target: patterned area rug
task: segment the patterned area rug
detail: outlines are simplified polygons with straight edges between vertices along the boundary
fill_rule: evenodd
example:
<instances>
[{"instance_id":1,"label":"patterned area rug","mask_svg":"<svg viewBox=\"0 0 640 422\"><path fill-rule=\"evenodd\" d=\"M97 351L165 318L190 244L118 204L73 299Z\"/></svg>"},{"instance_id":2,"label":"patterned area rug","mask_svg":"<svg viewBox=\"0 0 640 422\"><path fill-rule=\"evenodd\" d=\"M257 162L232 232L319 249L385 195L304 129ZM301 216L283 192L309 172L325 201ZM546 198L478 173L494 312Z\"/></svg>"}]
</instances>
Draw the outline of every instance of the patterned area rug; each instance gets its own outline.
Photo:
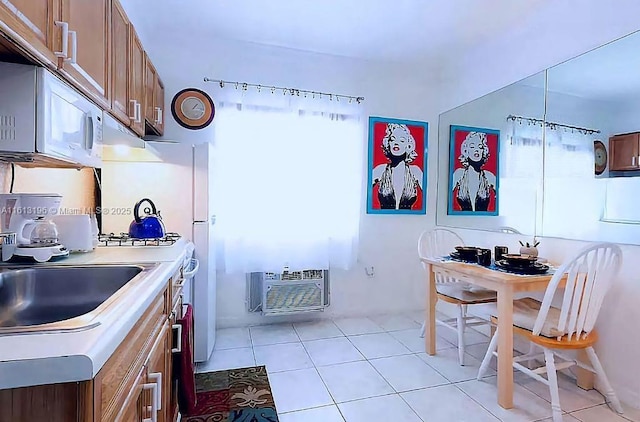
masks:
<instances>
[{"instance_id":1,"label":"patterned area rug","mask_svg":"<svg viewBox=\"0 0 640 422\"><path fill-rule=\"evenodd\" d=\"M196 384L197 404L194 414L182 419L186 422L279 422L265 366L245 368L196 374Z\"/></svg>"}]
</instances>

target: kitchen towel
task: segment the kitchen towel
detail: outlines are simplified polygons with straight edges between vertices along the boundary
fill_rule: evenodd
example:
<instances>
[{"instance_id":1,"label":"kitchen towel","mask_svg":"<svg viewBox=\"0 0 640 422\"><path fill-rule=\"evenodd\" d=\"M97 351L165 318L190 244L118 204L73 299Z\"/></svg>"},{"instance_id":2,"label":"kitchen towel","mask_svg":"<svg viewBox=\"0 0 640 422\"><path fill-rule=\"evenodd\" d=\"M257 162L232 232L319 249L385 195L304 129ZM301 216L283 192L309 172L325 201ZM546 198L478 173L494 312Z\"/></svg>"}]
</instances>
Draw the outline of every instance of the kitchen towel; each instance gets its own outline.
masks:
<instances>
[{"instance_id":1,"label":"kitchen towel","mask_svg":"<svg viewBox=\"0 0 640 422\"><path fill-rule=\"evenodd\" d=\"M188 304L182 318L177 320L176 323L182 326L182 337L177 340L181 342L181 352L174 354L174 378L176 378L178 383L178 403L181 414L189 415L194 411L196 404L195 371L192 353L191 336L193 321L193 311L192 306Z\"/></svg>"}]
</instances>

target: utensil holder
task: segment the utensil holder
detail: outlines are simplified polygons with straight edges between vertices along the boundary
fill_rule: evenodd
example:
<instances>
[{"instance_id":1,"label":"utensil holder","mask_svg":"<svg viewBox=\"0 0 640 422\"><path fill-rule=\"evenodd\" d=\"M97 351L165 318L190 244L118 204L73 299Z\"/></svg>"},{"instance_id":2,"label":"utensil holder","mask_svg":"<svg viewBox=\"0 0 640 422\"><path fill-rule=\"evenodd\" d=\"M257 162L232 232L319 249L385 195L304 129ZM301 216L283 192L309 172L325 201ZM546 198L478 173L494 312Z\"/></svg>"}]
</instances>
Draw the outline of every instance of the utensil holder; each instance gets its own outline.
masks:
<instances>
[{"instance_id":1,"label":"utensil holder","mask_svg":"<svg viewBox=\"0 0 640 422\"><path fill-rule=\"evenodd\" d=\"M527 255L535 257L539 256L538 255L538 249L535 247L528 247L524 246L520 248L520 254L523 255Z\"/></svg>"}]
</instances>

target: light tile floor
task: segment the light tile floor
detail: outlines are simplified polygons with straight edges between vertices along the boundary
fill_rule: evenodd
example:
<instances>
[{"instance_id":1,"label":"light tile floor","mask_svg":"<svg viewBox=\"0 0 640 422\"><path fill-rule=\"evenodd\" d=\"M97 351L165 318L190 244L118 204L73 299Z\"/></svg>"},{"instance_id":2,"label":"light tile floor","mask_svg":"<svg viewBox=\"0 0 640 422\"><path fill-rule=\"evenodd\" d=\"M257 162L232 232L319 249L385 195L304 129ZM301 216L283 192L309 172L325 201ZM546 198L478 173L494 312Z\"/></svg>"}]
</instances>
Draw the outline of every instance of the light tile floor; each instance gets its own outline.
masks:
<instances>
[{"instance_id":1,"label":"light tile floor","mask_svg":"<svg viewBox=\"0 0 640 422\"><path fill-rule=\"evenodd\" d=\"M438 332L436 357L425 354L424 341L419 336L422 313L411 314L328 320L300 323L225 329L217 331L216 347L210 361L198 365L198 371L202 372L258 365L266 365L281 422L337 422L404 421L410 422L467 421L503 421L516 422L551 421L551 406L547 387L523 374L516 373L515 408L508 411L497 405L495 365L483 381L474 380L489 339L484 332L469 330L466 364L463 368L457 364L456 335L440 328ZM560 374L560 393L565 422L640 422L640 410L628 409L622 417L610 410L599 392L580 390L570 378Z\"/></svg>"}]
</instances>

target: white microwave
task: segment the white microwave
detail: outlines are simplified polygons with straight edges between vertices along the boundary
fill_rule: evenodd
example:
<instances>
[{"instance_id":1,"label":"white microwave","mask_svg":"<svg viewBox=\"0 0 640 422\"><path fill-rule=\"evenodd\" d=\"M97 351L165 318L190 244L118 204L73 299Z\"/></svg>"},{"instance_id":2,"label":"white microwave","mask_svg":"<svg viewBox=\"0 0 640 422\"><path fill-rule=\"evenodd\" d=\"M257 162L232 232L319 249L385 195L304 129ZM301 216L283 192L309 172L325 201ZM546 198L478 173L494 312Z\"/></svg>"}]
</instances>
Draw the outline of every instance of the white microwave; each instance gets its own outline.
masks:
<instances>
[{"instance_id":1,"label":"white microwave","mask_svg":"<svg viewBox=\"0 0 640 422\"><path fill-rule=\"evenodd\" d=\"M0 63L0 160L14 162L24 165L64 167L101 167L102 159L102 110L74 89L59 79L45 68L35 66L9 63Z\"/></svg>"}]
</instances>

